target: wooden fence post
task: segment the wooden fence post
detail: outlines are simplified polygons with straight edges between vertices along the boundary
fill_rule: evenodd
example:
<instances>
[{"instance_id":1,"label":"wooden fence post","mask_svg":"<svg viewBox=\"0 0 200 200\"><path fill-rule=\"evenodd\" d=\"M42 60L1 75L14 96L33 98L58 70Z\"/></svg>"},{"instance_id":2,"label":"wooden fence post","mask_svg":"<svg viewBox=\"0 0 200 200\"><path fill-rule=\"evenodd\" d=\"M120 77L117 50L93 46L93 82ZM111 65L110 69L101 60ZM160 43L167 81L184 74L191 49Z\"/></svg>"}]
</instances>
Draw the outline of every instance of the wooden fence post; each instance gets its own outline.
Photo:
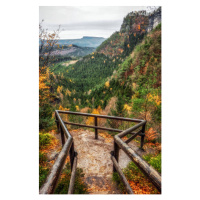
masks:
<instances>
[{"instance_id":1,"label":"wooden fence post","mask_svg":"<svg viewBox=\"0 0 200 200\"><path fill-rule=\"evenodd\" d=\"M119 149L120 151L119 147L115 141L114 142L114 155L113 155L115 158L118 163L119 157ZM114 163L113 165L113 172L117 172L117 171L114 166Z\"/></svg>"},{"instance_id":2,"label":"wooden fence post","mask_svg":"<svg viewBox=\"0 0 200 200\"><path fill-rule=\"evenodd\" d=\"M65 138L64 133L61 126L60 127L61 136L62 146L64 146L65 142Z\"/></svg>"},{"instance_id":3,"label":"wooden fence post","mask_svg":"<svg viewBox=\"0 0 200 200\"><path fill-rule=\"evenodd\" d=\"M99 129L95 128L95 139L98 139L98 130ZM97 117L96 116L94 117L95 121L95 127L97 127Z\"/></svg>"},{"instance_id":4,"label":"wooden fence post","mask_svg":"<svg viewBox=\"0 0 200 200\"><path fill-rule=\"evenodd\" d=\"M141 141L141 147L140 147L143 151L144 149L143 150L144 141L145 133L145 129L146 123L145 123L142 128Z\"/></svg>"},{"instance_id":5,"label":"wooden fence post","mask_svg":"<svg viewBox=\"0 0 200 200\"><path fill-rule=\"evenodd\" d=\"M73 141L69 152L70 156L71 172L73 168L74 157L75 155L74 147L74 143Z\"/></svg>"},{"instance_id":6,"label":"wooden fence post","mask_svg":"<svg viewBox=\"0 0 200 200\"><path fill-rule=\"evenodd\" d=\"M57 132L58 134L60 130L59 129L59 125L58 118L55 113L56 122L57 126Z\"/></svg>"}]
</instances>

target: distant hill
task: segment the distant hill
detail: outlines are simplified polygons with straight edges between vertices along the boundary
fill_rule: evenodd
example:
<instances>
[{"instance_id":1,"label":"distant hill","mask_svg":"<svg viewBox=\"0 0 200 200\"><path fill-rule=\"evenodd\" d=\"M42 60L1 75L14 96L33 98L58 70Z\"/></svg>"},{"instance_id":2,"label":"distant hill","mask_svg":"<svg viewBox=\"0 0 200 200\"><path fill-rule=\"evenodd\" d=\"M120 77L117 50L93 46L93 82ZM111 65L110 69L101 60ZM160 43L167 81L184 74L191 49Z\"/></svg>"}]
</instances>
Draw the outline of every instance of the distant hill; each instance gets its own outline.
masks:
<instances>
[{"instance_id":1,"label":"distant hill","mask_svg":"<svg viewBox=\"0 0 200 200\"><path fill-rule=\"evenodd\" d=\"M93 47L95 48L99 46L102 42L106 40L106 38L100 37L94 37L84 36L83 38L79 39L60 39L58 42L58 44L63 45L69 45L71 44L76 45L82 47Z\"/></svg>"},{"instance_id":2,"label":"distant hill","mask_svg":"<svg viewBox=\"0 0 200 200\"><path fill-rule=\"evenodd\" d=\"M80 57L85 56L93 52L94 50L95 52L95 48L93 47L82 47L75 45L69 44L71 45L61 45L60 43L58 48L57 44L54 48L54 49L51 54L52 56L61 55L59 56L64 56L68 55L66 56L76 57Z\"/></svg>"},{"instance_id":3,"label":"distant hill","mask_svg":"<svg viewBox=\"0 0 200 200\"><path fill-rule=\"evenodd\" d=\"M120 30L114 33L99 46L97 47L95 52L84 57L77 62L73 67L69 69L67 76L76 82L76 84L72 84L70 88L72 88L78 91L84 92L88 91L101 84L105 85L104 84L107 78L111 76L114 72L118 71L120 67L130 54L133 53L134 48L143 41L145 36L152 31L154 27L161 23L161 7L154 12L147 15L145 11L136 12L132 12L125 16L122 24Z\"/></svg>"}]
</instances>

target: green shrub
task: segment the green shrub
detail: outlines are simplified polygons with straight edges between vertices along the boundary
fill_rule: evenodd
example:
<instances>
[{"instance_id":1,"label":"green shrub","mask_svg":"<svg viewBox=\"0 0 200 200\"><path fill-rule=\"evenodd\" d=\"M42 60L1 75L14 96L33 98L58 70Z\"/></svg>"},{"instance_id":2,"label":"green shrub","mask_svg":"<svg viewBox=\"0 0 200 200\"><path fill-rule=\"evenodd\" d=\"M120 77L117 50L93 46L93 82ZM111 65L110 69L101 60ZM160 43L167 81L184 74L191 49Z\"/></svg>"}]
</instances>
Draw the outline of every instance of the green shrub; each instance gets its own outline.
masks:
<instances>
[{"instance_id":1,"label":"green shrub","mask_svg":"<svg viewBox=\"0 0 200 200\"><path fill-rule=\"evenodd\" d=\"M52 117L53 108L52 107L50 104L45 104L39 107L39 129L41 130L43 129L47 131L50 130L54 123L54 119Z\"/></svg>"},{"instance_id":2,"label":"green shrub","mask_svg":"<svg viewBox=\"0 0 200 200\"><path fill-rule=\"evenodd\" d=\"M42 164L47 161L47 157L45 153L39 152L39 164Z\"/></svg>"},{"instance_id":3,"label":"green shrub","mask_svg":"<svg viewBox=\"0 0 200 200\"><path fill-rule=\"evenodd\" d=\"M49 170L47 167L39 166L39 189L45 181L45 180L47 177Z\"/></svg>"},{"instance_id":4,"label":"green shrub","mask_svg":"<svg viewBox=\"0 0 200 200\"><path fill-rule=\"evenodd\" d=\"M160 173L161 173L161 153L156 156L152 157L152 155L150 155L150 154L143 157L148 163Z\"/></svg>"},{"instance_id":5,"label":"green shrub","mask_svg":"<svg viewBox=\"0 0 200 200\"><path fill-rule=\"evenodd\" d=\"M112 178L113 181L116 182L117 185L119 190L122 192L120 193L126 193L126 190L123 183L120 178L119 174L116 172L114 172Z\"/></svg>"},{"instance_id":6,"label":"green shrub","mask_svg":"<svg viewBox=\"0 0 200 200\"><path fill-rule=\"evenodd\" d=\"M69 183L70 183L71 171L70 165L71 164L67 163L62 173L62 177L59 181L54 193L55 194L66 194L68 193ZM74 194L88 194L87 187L87 185L83 183L83 181L81 180L84 175L82 169L78 168L77 168L75 180L74 190Z\"/></svg>"},{"instance_id":7,"label":"green shrub","mask_svg":"<svg viewBox=\"0 0 200 200\"><path fill-rule=\"evenodd\" d=\"M53 137L54 136L52 136L48 133L39 133L39 147L40 149L49 145L50 144Z\"/></svg>"}]
</instances>

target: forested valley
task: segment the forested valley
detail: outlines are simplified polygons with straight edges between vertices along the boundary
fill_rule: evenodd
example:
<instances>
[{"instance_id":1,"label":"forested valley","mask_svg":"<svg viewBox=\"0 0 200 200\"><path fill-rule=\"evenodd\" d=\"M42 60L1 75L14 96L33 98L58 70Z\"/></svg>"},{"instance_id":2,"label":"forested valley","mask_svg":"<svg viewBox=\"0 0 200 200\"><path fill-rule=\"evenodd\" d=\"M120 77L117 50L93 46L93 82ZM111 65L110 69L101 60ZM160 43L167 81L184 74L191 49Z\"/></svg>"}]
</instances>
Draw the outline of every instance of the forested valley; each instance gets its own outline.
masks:
<instances>
[{"instance_id":1,"label":"forested valley","mask_svg":"<svg viewBox=\"0 0 200 200\"><path fill-rule=\"evenodd\" d=\"M136 13L130 13L125 17L120 30L115 32L98 47L80 47L76 45L58 45L57 32L49 35L45 35L45 31L40 27L41 33L40 37L45 38L40 45L39 88L39 118L40 140L40 185L43 183L48 173L49 167L45 162L46 160L45 155L49 149L45 147L55 145L54 139L50 136L48 132L56 129L55 117L54 114L55 110L62 110L125 117L147 120L146 128L144 149L148 149L148 154L144 156L145 160L161 173L161 23L156 24L156 26L149 30L149 16L138 12ZM132 187L139 193L157 193L153 188L150 182L146 186L141 186L143 182L147 182L134 164L130 163L124 171ZM103 120L99 122L102 126L124 130L130 127L130 123L107 120ZM92 126L93 122L91 118L83 119L79 116L71 117L66 118L73 122L83 122ZM80 185L76 188L77 193L87 193L86 185ZM118 184L123 193L124 189L120 182L119 178L115 174L113 178ZM60 50L68 50L68 54L51 53ZM105 131L108 137L111 137L116 133ZM74 126L70 126L70 130L76 130L80 127ZM138 184L133 183L131 176L136 178ZM159 9L151 15L156 15L160 10ZM139 186L143 187L142 191L137 190ZM60 182L58 186L61 187L65 183ZM139 140L136 136L135 141L139 143ZM58 193L63 191L56 188ZM67 168L65 174L69 173ZM81 177L81 169L79 173ZM72 46L75 49L71 50Z\"/></svg>"}]
</instances>

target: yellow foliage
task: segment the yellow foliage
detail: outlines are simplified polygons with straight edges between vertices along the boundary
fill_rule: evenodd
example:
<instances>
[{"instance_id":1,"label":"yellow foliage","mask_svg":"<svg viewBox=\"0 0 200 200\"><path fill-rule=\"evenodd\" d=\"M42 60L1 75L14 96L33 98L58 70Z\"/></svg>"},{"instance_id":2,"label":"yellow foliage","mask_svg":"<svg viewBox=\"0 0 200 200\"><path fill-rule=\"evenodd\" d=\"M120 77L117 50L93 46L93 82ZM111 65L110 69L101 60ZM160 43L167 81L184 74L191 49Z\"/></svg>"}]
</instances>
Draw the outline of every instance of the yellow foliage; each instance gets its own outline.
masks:
<instances>
[{"instance_id":1,"label":"yellow foliage","mask_svg":"<svg viewBox=\"0 0 200 200\"><path fill-rule=\"evenodd\" d=\"M71 44L69 45L67 46L70 47L73 45Z\"/></svg>"},{"instance_id":2,"label":"yellow foliage","mask_svg":"<svg viewBox=\"0 0 200 200\"><path fill-rule=\"evenodd\" d=\"M139 94L139 92L136 92L132 97L132 99L137 98Z\"/></svg>"},{"instance_id":3,"label":"yellow foliage","mask_svg":"<svg viewBox=\"0 0 200 200\"><path fill-rule=\"evenodd\" d=\"M94 59L94 56L93 56L90 58Z\"/></svg>"},{"instance_id":4,"label":"yellow foliage","mask_svg":"<svg viewBox=\"0 0 200 200\"><path fill-rule=\"evenodd\" d=\"M47 89L49 88L45 83L45 82L47 78L45 75L40 75L39 78L39 90L40 90L44 89L42 90Z\"/></svg>"},{"instance_id":5,"label":"yellow foliage","mask_svg":"<svg viewBox=\"0 0 200 200\"><path fill-rule=\"evenodd\" d=\"M130 113L130 112L132 108L132 107L127 104L124 105L124 110L128 111L129 115Z\"/></svg>"},{"instance_id":6,"label":"yellow foliage","mask_svg":"<svg viewBox=\"0 0 200 200\"><path fill-rule=\"evenodd\" d=\"M98 113L95 114L99 114L100 114L102 110L100 104L97 109ZM94 114L96 113L92 113Z\"/></svg>"},{"instance_id":7,"label":"yellow foliage","mask_svg":"<svg viewBox=\"0 0 200 200\"><path fill-rule=\"evenodd\" d=\"M130 48L130 45L128 43L127 47Z\"/></svg>"},{"instance_id":8,"label":"yellow foliage","mask_svg":"<svg viewBox=\"0 0 200 200\"><path fill-rule=\"evenodd\" d=\"M156 95L152 95L151 93L147 94L148 101L154 102L153 101L158 105L162 104L161 103L161 99L160 96Z\"/></svg>"},{"instance_id":9,"label":"yellow foliage","mask_svg":"<svg viewBox=\"0 0 200 200\"><path fill-rule=\"evenodd\" d=\"M59 109L60 110L64 110L64 109L60 104Z\"/></svg>"},{"instance_id":10,"label":"yellow foliage","mask_svg":"<svg viewBox=\"0 0 200 200\"><path fill-rule=\"evenodd\" d=\"M90 117L86 120L86 124L89 125L94 125L94 117ZM101 111L102 111L101 106L100 107L99 105L97 109L93 109L92 114L98 114L99 115Z\"/></svg>"},{"instance_id":11,"label":"yellow foliage","mask_svg":"<svg viewBox=\"0 0 200 200\"><path fill-rule=\"evenodd\" d=\"M106 83L105 81L105 85L108 89L110 85L109 81L108 80Z\"/></svg>"},{"instance_id":12,"label":"yellow foliage","mask_svg":"<svg viewBox=\"0 0 200 200\"><path fill-rule=\"evenodd\" d=\"M63 86L58 86L57 91L58 95L59 94L62 92L63 88Z\"/></svg>"},{"instance_id":13,"label":"yellow foliage","mask_svg":"<svg viewBox=\"0 0 200 200\"><path fill-rule=\"evenodd\" d=\"M69 89L67 88L66 92L65 93L66 95L71 96L71 93Z\"/></svg>"},{"instance_id":14,"label":"yellow foliage","mask_svg":"<svg viewBox=\"0 0 200 200\"><path fill-rule=\"evenodd\" d=\"M76 107L76 111L79 111L79 106L78 105L74 106Z\"/></svg>"},{"instance_id":15,"label":"yellow foliage","mask_svg":"<svg viewBox=\"0 0 200 200\"><path fill-rule=\"evenodd\" d=\"M70 109L64 108L60 105L59 107L59 111L60 110L68 111Z\"/></svg>"},{"instance_id":16,"label":"yellow foliage","mask_svg":"<svg viewBox=\"0 0 200 200\"><path fill-rule=\"evenodd\" d=\"M46 84L48 81L49 74L46 72L42 74L41 71L42 69L43 71L42 67L39 72L40 76L39 77L39 102L41 107L42 105L42 104L46 103L50 98L50 93L49 86L46 85ZM46 71L48 71L47 69Z\"/></svg>"}]
</instances>

